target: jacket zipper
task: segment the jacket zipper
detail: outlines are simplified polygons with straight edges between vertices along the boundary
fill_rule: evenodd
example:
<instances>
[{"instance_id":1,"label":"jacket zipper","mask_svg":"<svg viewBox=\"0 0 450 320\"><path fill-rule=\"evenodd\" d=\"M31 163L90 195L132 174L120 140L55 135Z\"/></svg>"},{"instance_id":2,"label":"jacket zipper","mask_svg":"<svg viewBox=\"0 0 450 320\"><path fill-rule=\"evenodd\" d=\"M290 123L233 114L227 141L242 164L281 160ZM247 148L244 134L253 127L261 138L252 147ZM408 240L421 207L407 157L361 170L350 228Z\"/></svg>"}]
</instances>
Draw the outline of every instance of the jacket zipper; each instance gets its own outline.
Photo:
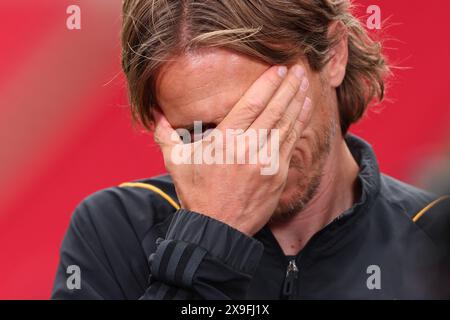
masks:
<instances>
[{"instance_id":1,"label":"jacket zipper","mask_svg":"<svg viewBox=\"0 0 450 320\"><path fill-rule=\"evenodd\" d=\"M299 276L299 269L296 263L300 263L300 259L303 255L304 252L307 247L311 246L312 239L316 238L318 234L322 232L326 229L342 218L342 215L335 219L321 230L314 235L308 242L297 256L292 256L288 257L288 265L286 270L286 274L283 286L282 293L282 298L290 300L296 292L296 286L298 282L297 280Z\"/></svg>"},{"instance_id":2,"label":"jacket zipper","mask_svg":"<svg viewBox=\"0 0 450 320\"><path fill-rule=\"evenodd\" d=\"M291 298L295 291L295 285L297 281L299 270L296 264L296 260L294 256L289 262L286 270L286 274L284 283L283 288L283 296L289 299Z\"/></svg>"}]
</instances>

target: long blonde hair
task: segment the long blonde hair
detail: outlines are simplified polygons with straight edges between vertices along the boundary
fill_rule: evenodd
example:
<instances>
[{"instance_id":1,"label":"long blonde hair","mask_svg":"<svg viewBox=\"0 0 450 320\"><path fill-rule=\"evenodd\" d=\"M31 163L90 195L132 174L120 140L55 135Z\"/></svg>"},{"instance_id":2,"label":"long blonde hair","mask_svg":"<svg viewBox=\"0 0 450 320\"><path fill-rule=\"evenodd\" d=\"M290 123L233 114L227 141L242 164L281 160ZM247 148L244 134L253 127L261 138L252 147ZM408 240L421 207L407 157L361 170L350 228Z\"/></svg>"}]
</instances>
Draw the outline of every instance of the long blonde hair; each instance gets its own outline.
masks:
<instances>
[{"instance_id":1,"label":"long blonde hair","mask_svg":"<svg viewBox=\"0 0 450 320\"><path fill-rule=\"evenodd\" d=\"M336 21L341 21L347 31L349 56L345 79L337 91L338 102L342 132L346 133L350 125L360 119L370 103L374 98L383 99L385 87L383 78L390 71L382 52L380 43L372 40L358 19L351 12L351 2L347 0L123 0L122 52L122 66L127 79L130 102L133 116L147 128L153 119L151 109L156 103L154 86L158 69L173 57L202 48L215 47L227 48L259 59L270 64L288 64L304 56L313 71L320 72L328 61L330 51L343 34L329 34L329 25Z\"/></svg>"}]
</instances>

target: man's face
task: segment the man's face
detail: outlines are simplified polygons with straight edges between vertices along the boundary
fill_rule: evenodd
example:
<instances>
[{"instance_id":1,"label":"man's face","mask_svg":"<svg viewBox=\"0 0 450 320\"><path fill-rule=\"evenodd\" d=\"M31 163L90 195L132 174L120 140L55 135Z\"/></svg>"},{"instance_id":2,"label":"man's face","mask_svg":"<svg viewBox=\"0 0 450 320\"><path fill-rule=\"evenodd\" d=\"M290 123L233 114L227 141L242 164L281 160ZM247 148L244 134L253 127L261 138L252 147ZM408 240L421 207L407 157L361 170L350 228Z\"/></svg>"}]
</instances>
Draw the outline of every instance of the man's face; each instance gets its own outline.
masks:
<instances>
[{"instance_id":1,"label":"man's face","mask_svg":"<svg viewBox=\"0 0 450 320\"><path fill-rule=\"evenodd\" d=\"M213 49L199 53L180 57L173 62L167 63L159 72L156 84L156 94L159 106L172 126L176 128L183 128L192 127L194 121L202 121L204 127L214 127L221 122L246 91L253 83L270 65L230 51L221 49ZM283 219L288 218L301 211L304 206L314 195L320 182L326 157L330 148L330 141L333 135L337 121L336 116L328 98L328 89L323 87L324 82L320 80L319 74L311 72L306 63L298 62L304 66L310 83L308 94L315 106L310 124L304 131L296 146L290 165L287 181L278 206L273 218Z\"/></svg>"}]
</instances>

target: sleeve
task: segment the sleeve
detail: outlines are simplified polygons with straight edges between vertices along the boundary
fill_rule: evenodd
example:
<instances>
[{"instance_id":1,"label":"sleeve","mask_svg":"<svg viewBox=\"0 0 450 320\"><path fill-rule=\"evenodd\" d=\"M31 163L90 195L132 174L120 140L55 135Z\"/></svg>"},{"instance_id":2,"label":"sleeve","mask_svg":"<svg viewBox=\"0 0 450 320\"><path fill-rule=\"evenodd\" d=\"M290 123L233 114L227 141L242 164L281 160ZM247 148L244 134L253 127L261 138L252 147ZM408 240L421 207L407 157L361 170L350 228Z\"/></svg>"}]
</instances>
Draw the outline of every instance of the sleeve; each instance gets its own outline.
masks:
<instances>
[{"instance_id":1,"label":"sleeve","mask_svg":"<svg viewBox=\"0 0 450 320\"><path fill-rule=\"evenodd\" d=\"M263 245L258 241L223 223L201 214L181 209L177 210L168 222L168 227L156 234L158 228L144 227L151 233L146 236L151 239L152 250L144 250L141 236L136 236L136 229L122 211L138 210L138 207L125 207L111 192L81 203L75 211L61 246L60 260L55 279L51 299L140 299L144 300L171 299L242 299L246 297L247 289L263 252ZM152 218L147 216L146 220L140 220L140 226ZM157 238L165 234L165 239ZM77 275L82 280L77 283Z\"/></svg>"},{"instance_id":2,"label":"sleeve","mask_svg":"<svg viewBox=\"0 0 450 320\"><path fill-rule=\"evenodd\" d=\"M198 213L186 210L180 209L175 214L167 232L166 239L159 239L157 250L149 257L152 277L151 285L140 299L245 299L248 287L263 252L263 245L256 240L223 223Z\"/></svg>"}]
</instances>

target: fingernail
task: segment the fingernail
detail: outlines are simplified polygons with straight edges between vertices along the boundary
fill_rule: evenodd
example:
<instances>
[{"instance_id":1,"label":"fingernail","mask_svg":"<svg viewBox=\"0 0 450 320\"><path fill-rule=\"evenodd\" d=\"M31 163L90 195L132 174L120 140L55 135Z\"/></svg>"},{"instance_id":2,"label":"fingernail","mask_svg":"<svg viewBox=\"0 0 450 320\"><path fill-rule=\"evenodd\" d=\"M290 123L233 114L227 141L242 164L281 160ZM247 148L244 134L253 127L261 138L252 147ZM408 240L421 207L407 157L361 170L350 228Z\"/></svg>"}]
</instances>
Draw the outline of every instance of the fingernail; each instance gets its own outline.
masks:
<instances>
[{"instance_id":1,"label":"fingernail","mask_svg":"<svg viewBox=\"0 0 450 320\"><path fill-rule=\"evenodd\" d=\"M278 75L283 78L286 76L287 72L287 67L283 66L279 66L277 72L278 70Z\"/></svg>"},{"instance_id":2,"label":"fingernail","mask_svg":"<svg viewBox=\"0 0 450 320\"><path fill-rule=\"evenodd\" d=\"M301 84L300 88L303 92L307 91L307 90L309 87L309 82L307 78L305 77L304 77Z\"/></svg>"},{"instance_id":3,"label":"fingernail","mask_svg":"<svg viewBox=\"0 0 450 320\"><path fill-rule=\"evenodd\" d=\"M306 96L305 101L303 108L307 111L309 111L310 110L312 106L312 102L310 98L308 96L307 98Z\"/></svg>"},{"instance_id":4,"label":"fingernail","mask_svg":"<svg viewBox=\"0 0 450 320\"><path fill-rule=\"evenodd\" d=\"M306 121L309 115L310 111L312 107L312 102L310 98L306 97L305 100L305 101L299 116L299 121L304 122Z\"/></svg>"},{"instance_id":5,"label":"fingernail","mask_svg":"<svg viewBox=\"0 0 450 320\"><path fill-rule=\"evenodd\" d=\"M301 79L303 77L304 73L304 71L302 67L298 65L295 65L293 70L295 75L298 79Z\"/></svg>"}]
</instances>

